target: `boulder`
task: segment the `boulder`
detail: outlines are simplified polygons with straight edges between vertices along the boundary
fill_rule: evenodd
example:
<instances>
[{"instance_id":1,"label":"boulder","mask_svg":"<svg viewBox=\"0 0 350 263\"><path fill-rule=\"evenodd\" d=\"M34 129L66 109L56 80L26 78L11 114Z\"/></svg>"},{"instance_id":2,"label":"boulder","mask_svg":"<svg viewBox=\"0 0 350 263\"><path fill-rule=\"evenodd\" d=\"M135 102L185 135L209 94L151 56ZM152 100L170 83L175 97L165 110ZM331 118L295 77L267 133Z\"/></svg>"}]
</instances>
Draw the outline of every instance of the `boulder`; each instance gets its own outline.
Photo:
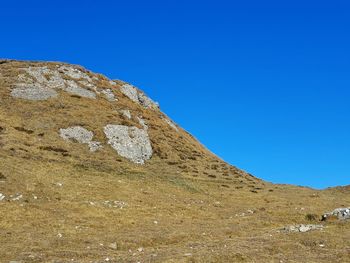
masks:
<instances>
[{"instance_id":1,"label":"boulder","mask_svg":"<svg viewBox=\"0 0 350 263\"><path fill-rule=\"evenodd\" d=\"M98 150L98 149L102 147L100 143L95 141L92 141L94 135L93 132L89 131L86 129L80 126L75 126L64 129L60 129L59 133L62 138L66 140L73 140L78 142L79 143L88 144L90 151L94 152Z\"/></svg>"},{"instance_id":2,"label":"boulder","mask_svg":"<svg viewBox=\"0 0 350 263\"><path fill-rule=\"evenodd\" d=\"M121 92L131 100L139 104L145 108L159 108L159 104L155 102L144 94L144 93L140 91L135 87L129 84L124 84L121 88Z\"/></svg>"},{"instance_id":3,"label":"boulder","mask_svg":"<svg viewBox=\"0 0 350 263\"><path fill-rule=\"evenodd\" d=\"M138 128L133 126L115 125L110 124L104 127L104 132L108 140L108 144L110 144L112 148L116 150L119 155L126 158L135 163L140 164L144 164L145 161L150 159L153 153L151 143L147 131Z\"/></svg>"},{"instance_id":4,"label":"boulder","mask_svg":"<svg viewBox=\"0 0 350 263\"><path fill-rule=\"evenodd\" d=\"M350 207L348 208L338 208L334 210L331 212L325 213L322 217L322 221L325 221L332 217L336 217L337 219L342 220L350 219Z\"/></svg>"}]
</instances>

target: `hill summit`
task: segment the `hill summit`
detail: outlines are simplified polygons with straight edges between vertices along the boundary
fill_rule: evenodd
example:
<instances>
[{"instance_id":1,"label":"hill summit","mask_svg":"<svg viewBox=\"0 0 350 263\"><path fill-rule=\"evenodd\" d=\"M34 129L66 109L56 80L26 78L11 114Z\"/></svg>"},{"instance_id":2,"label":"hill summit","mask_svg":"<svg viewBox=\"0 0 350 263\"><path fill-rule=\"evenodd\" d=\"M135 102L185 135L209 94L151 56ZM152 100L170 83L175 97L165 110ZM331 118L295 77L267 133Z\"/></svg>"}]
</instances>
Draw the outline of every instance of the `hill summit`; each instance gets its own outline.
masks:
<instances>
[{"instance_id":1,"label":"hill summit","mask_svg":"<svg viewBox=\"0 0 350 263\"><path fill-rule=\"evenodd\" d=\"M199 174L203 172L211 178L215 178L218 172L227 176L238 175L247 178L247 174L225 163L212 154L188 133L179 127L160 110L158 105L143 92L132 85L119 80L111 80L100 74L93 73L79 66L60 63L28 62L9 61L5 60L1 62L1 87L2 109L4 116L11 116L12 125L7 125L6 120L2 121L2 128L7 130L3 138L14 136L25 136L25 140L28 145L18 152L49 156L56 158L63 156L67 159L84 158L95 160L104 159L106 163L140 164L160 162L178 166L179 172ZM15 149L14 145L6 144L5 149L9 147Z\"/></svg>"}]
</instances>

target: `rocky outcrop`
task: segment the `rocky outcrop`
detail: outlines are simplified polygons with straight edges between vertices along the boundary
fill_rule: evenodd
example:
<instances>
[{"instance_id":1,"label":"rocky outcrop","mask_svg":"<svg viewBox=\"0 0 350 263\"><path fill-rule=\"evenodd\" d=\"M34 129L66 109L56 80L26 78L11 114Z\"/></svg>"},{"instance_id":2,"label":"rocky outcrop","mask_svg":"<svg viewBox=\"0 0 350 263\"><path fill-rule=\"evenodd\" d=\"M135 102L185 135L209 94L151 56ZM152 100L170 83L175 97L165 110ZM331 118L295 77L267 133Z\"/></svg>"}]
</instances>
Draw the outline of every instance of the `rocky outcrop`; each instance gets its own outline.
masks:
<instances>
[{"instance_id":1,"label":"rocky outcrop","mask_svg":"<svg viewBox=\"0 0 350 263\"><path fill-rule=\"evenodd\" d=\"M117 100L114 94L111 89L105 89L101 91L105 96L107 100L111 102L116 101L117 101Z\"/></svg>"},{"instance_id":2,"label":"rocky outcrop","mask_svg":"<svg viewBox=\"0 0 350 263\"><path fill-rule=\"evenodd\" d=\"M47 100L51 98L57 97L58 95L56 91L52 89L39 86L35 85L17 85L17 87L11 91L11 96L17 98L36 101L36 100L40 101L41 100Z\"/></svg>"},{"instance_id":3,"label":"rocky outcrop","mask_svg":"<svg viewBox=\"0 0 350 263\"><path fill-rule=\"evenodd\" d=\"M96 79L92 78L86 73L79 69L72 66L62 65L56 65L55 70L46 66L23 68L24 73L19 75L12 91L11 90L11 95L16 98L31 100L45 100L57 97L58 95L57 91L62 90L75 95L91 99L96 99L96 96L100 93L95 83ZM109 101L115 101L116 99L114 93L109 89L102 89L101 91Z\"/></svg>"},{"instance_id":4,"label":"rocky outcrop","mask_svg":"<svg viewBox=\"0 0 350 263\"><path fill-rule=\"evenodd\" d=\"M321 230L324 228L323 225L315 225L311 224L303 225L305 224L301 224L299 225L295 225L284 227L281 231L281 232L290 233L303 233L315 230Z\"/></svg>"},{"instance_id":5,"label":"rocky outcrop","mask_svg":"<svg viewBox=\"0 0 350 263\"><path fill-rule=\"evenodd\" d=\"M331 212L325 213L322 217L322 221L325 221L329 219L330 218L334 217L340 220L343 220L350 219L350 207L348 208L338 208L334 210Z\"/></svg>"},{"instance_id":6,"label":"rocky outcrop","mask_svg":"<svg viewBox=\"0 0 350 263\"><path fill-rule=\"evenodd\" d=\"M110 144L112 148L116 150L119 155L126 158L135 163L140 164L144 164L145 161L151 158L153 152L150 140L146 131L133 126L132 127L121 125L114 125L110 124L104 127L104 132L108 140L108 144Z\"/></svg>"},{"instance_id":7,"label":"rocky outcrop","mask_svg":"<svg viewBox=\"0 0 350 263\"><path fill-rule=\"evenodd\" d=\"M144 93L140 91L135 87L129 84L124 84L121 88L121 92L131 100L141 105L145 108L159 108L159 105L151 99L144 94Z\"/></svg>"},{"instance_id":8,"label":"rocky outcrop","mask_svg":"<svg viewBox=\"0 0 350 263\"><path fill-rule=\"evenodd\" d=\"M101 148L102 147L100 143L96 141L92 141L92 140L94 136L93 132L89 131L86 129L80 126L73 126L75 127L70 127L66 129L60 129L60 135L63 139L67 140L71 140L75 141L79 143L87 144L89 147L90 151L94 152Z\"/></svg>"},{"instance_id":9,"label":"rocky outcrop","mask_svg":"<svg viewBox=\"0 0 350 263\"><path fill-rule=\"evenodd\" d=\"M119 98L121 101L129 99L146 109L158 109L159 105L134 86L121 81L113 81L103 77L93 74L81 67L65 64L46 64L40 63L37 66L32 62L28 67L18 67L18 72L11 84L11 97L34 101L42 101L57 98L62 95L62 91L79 97L95 100L99 98L103 98L112 103L118 101L116 94L120 92L128 98ZM125 117L123 121L127 123L126 119L137 121L139 123L138 127L133 126L115 125L108 125L104 127L104 132L107 138L108 142L119 155L137 164L143 164L152 157L153 152L148 132L150 125L148 116L146 121L140 112L136 115L137 110L133 110L134 116L131 115L130 109L125 108L116 110ZM74 127L63 128L59 130L59 134L64 140L77 142L88 145L91 152L95 152L102 147L101 142L93 141L94 133L81 126L72 126ZM178 132L177 126L170 119L163 117L164 121L172 128ZM102 129L106 122L99 127Z\"/></svg>"}]
</instances>

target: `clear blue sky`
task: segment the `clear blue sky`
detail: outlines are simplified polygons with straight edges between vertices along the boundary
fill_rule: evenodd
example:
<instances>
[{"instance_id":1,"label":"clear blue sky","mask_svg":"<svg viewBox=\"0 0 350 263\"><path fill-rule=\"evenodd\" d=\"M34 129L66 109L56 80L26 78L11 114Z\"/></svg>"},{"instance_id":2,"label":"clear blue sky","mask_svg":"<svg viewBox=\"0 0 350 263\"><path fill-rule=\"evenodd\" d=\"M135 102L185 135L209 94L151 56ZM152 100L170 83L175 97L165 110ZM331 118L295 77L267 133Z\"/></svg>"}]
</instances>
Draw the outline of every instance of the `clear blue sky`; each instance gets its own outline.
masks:
<instances>
[{"instance_id":1,"label":"clear blue sky","mask_svg":"<svg viewBox=\"0 0 350 263\"><path fill-rule=\"evenodd\" d=\"M135 1L78 1L20 1L13 0L1 2L0 57L19 59L64 61L83 65L91 70L103 73L111 78L121 79L132 83L144 90L153 98L160 102L162 110L195 136L210 149L225 160L261 178L272 182L297 184L320 188L330 186L350 184L350 3L344 0L334 1L268 1L193 1L189 0Z\"/></svg>"}]
</instances>

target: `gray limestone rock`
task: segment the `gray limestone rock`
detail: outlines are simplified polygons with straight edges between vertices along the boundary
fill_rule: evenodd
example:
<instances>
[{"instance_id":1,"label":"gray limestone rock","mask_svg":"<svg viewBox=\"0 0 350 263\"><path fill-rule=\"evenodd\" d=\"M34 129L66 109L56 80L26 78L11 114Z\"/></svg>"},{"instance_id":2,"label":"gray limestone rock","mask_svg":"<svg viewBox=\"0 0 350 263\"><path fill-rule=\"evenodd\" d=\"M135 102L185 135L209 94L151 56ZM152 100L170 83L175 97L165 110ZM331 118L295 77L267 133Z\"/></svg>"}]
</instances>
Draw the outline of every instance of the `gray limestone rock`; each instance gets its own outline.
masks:
<instances>
[{"instance_id":1,"label":"gray limestone rock","mask_svg":"<svg viewBox=\"0 0 350 263\"><path fill-rule=\"evenodd\" d=\"M315 230L321 230L325 227L322 225L316 225L310 224L306 225L303 224L299 225L295 225L284 227L282 230L282 232L291 233L303 233Z\"/></svg>"},{"instance_id":2,"label":"gray limestone rock","mask_svg":"<svg viewBox=\"0 0 350 263\"><path fill-rule=\"evenodd\" d=\"M89 131L86 129L80 126L74 126L64 129L60 129L59 133L62 138L66 140L74 140L80 143L87 144L89 145L90 151L94 152L101 148L102 147L100 143L95 141L92 141L94 135L93 132Z\"/></svg>"},{"instance_id":3,"label":"gray limestone rock","mask_svg":"<svg viewBox=\"0 0 350 263\"><path fill-rule=\"evenodd\" d=\"M80 70L70 66L60 66L56 69L50 69L46 66L42 67L31 67L23 69L26 74L19 74L16 85L11 92L12 97L33 100L45 100L58 96L57 90L63 90L73 94L92 99L96 99L96 88L91 79L88 75ZM73 80L66 79L66 76L75 79Z\"/></svg>"},{"instance_id":4,"label":"gray limestone rock","mask_svg":"<svg viewBox=\"0 0 350 263\"><path fill-rule=\"evenodd\" d=\"M135 102L141 105L146 108L159 108L159 105L153 101L153 100L148 97L142 92L140 91L135 87L129 84L124 84L121 88L121 92L125 95L130 99Z\"/></svg>"},{"instance_id":5,"label":"gray limestone rock","mask_svg":"<svg viewBox=\"0 0 350 263\"><path fill-rule=\"evenodd\" d=\"M137 89L133 86L129 84L124 84L121 88L121 92L128 97L128 98L137 103L139 103L138 97L138 93Z\"/></svg>"},{"instance_id":6,"label":"gray limestone rock","mask_svg":"<svg viewBox=\"0 0 350 263\"><path fill-rule=\"evenodd\" d=\"M141 117L137 117L137 119L139 123L143 128L146 132L148 130L148 126L145 120Z\"/></svg>"},{"instance_id":7,"label":"gray limestone rock","mask_svg":"<svg viewBox=\"0 0 350 263\"><path fill-rule=\"evenodd\" d=\"M324 221L328 219L328 218L333 216L338 218L339 220L343 220L350 219L350 207L346 208L338 208L334 210L331 212L326 213L322 216L322 220Z\"/></svg>"},{"instance_id":8,"label":"gray limestone rock","mask_svg":"<svg viewBox=\"0 0 350 263\"><path fill-rule=\"evenodd\" d=\"M21 85L14 88L11 92L11 96L17 98L29 100L38 101L43 100L47 100L51 98L57 97L57 95L58 95L56 91L50 88L41 87L39 86L29 85L27 86Z\"/></svg>"},{"instance_id":9,"label":"gray limestone rock","mask_svg":"<svg viewBox=\"0 0 350 263\"><path fill-rule=\"evenodd\" d=\"M131 119L132 118L130 110L125 109L127 110L122 110L120 111L123 115L129 119Z\"/></svg>"},{"instance_id":10,"label":"gray limestone rock","mask_svg":"<svg viewBox=\"0 0 350 263\"><path fill-rule=\"evenodd\" d=\"M105 89L101 91L105 96L107 100L111 102L116 101L117 101L117 100L114 94L111 89Z\"/></svg>"},{"instance_id":11,"label":"gray limestone rock","mask_svg":"<svg viewBox=\"0 0 350 263\"><path fill-rule=\"evenodd\" d=\"M60 72L61 71L64 72L65 75L69 76L69 77L77 80L82 79L84 79L90 82L91 82L91 79L88 74L87 74L79 69L73 67L68 65L63 65L59 67Z\"/></svg>"},{"instance_id":12,"label":"gray limestone rock","mask_svg":"<svg viewBox=\"0 0 350 263\"><path fill-rule=\"evenodd\" d=\"M132 127L120 125L112 125L110 124L104 127L104 132L108 140L108 144L110 144L112 148L116 150L119 155L128 159L135 163L140 164L144 164L145 161L150 159L153 153L151 143L149 139L148 134L145 130L132 126Z\"/></svg>"},{"instance_id":13,"label":"gray limestone rock","mask_svg":"<svg viewBox=\"0 0 350 263\"><path fill-rule=\"evenodd\" d=\"M62 89L72 94L87 98L94 99L96 98L96 94L93 92L87 89L81 88L76 82L71 80L68 80L66 81L67 85L65 88Z\"/></svg>"}]
</instances>

